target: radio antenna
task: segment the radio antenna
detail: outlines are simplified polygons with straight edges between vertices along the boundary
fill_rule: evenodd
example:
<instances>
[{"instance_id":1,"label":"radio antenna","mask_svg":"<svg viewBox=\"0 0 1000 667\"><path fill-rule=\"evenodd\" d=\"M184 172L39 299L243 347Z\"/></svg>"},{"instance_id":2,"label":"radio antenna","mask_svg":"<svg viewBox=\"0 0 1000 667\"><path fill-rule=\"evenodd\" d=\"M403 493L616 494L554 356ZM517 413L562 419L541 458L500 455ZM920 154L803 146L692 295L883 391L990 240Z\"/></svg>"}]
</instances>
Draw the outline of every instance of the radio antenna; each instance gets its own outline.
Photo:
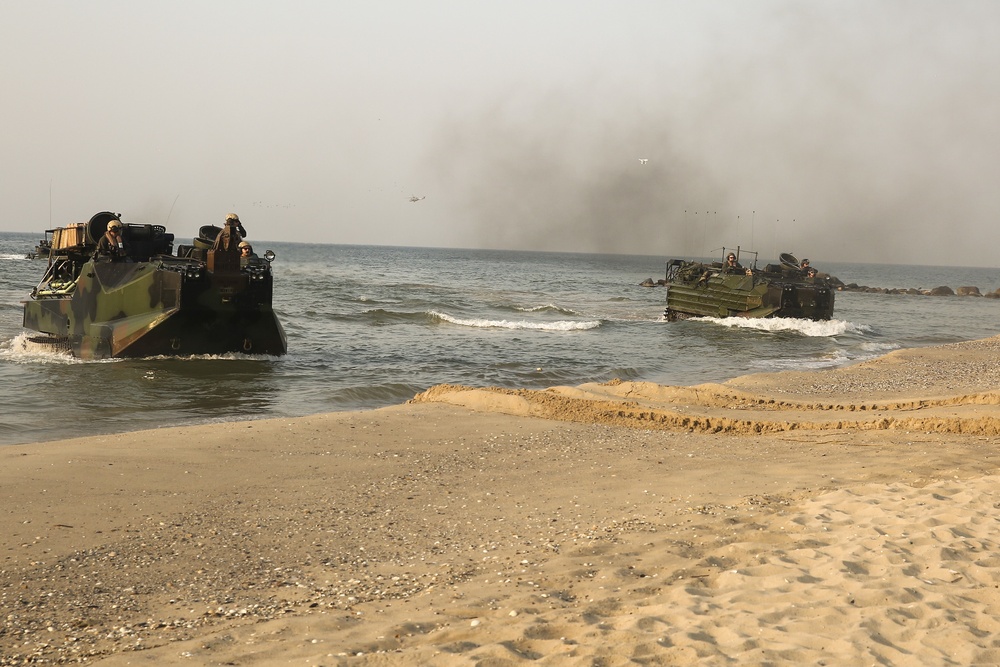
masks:
<instances>
[{"instance_id":1,"label":"radio antenna","mask_svg":"<svg viewBox=\"0 0 1000 667\"><path fill-rule=\"evenodd\" d=\"M172 213L172 211L176 202L179 197L179 193L173 202L169 211L168 210L168 215L164 224L164 226L167 226L169 222L169 219Z\"/></svg>"}]
</instances>

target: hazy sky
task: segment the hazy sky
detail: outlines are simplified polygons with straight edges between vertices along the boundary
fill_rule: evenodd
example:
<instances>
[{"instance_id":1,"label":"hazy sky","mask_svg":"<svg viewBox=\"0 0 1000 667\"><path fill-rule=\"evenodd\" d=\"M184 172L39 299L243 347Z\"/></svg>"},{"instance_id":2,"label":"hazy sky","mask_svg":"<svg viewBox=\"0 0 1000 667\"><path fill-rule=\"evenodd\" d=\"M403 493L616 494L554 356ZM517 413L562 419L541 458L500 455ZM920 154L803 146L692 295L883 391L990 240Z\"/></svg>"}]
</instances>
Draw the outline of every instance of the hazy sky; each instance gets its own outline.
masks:
<instances>
[{"instance_id":1,"label":"hazy sky","mask_svg":"<svg viewBox=\"0 0 1000 667\"><path fill-rule=\"evenodd\" d=\"M1000 1L889 0L504 1L384 0L251 1L0 0L0 230L37 232L112 209L129 221L166 223L181 240L237 211L253 240L610 252L681 256L739 244L770 258L787 251L812 260L1000 266L994 256L1000 246Z\"/></svg>"}]
</instances>

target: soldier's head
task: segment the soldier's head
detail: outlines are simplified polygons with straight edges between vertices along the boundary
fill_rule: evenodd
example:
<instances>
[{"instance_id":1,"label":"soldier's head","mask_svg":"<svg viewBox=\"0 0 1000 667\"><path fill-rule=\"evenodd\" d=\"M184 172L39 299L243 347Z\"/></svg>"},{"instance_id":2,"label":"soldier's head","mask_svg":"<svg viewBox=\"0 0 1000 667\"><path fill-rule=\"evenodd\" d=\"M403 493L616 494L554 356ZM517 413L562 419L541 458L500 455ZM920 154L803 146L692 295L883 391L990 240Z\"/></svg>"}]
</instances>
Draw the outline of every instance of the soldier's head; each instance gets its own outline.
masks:
<instances>
[{"instance_id":1,"label":"soldier's head","mask_svg":"<svg viewBox=\"0 0 1000 667\"><path fill-rule=\"evenodd\" d=\"M729 253L727 257L727 263L730 264L735 264L736 262L736 258L735 254L731 253Z\"/></svg>"},{"instance_id":2,"label":"soldier's head","mask_svg":"<svg viewBox=\"0 0 1000 667\"><path fill-rule=\"evenodd\" d=\"M237 214L233 213L229 213L226 217L226 224L232 226L239 224L239 219Z\"/></svg>"},{"instance_id":3,"label":"soldier's head","mask_svg":"<svg viewBox=\"0 0 1000 667\"><path fill-rule=\"evenodd\" d=\"M108 232L116 234L121 233L122 223L116 219L109 222L107 228Z\"/></svg>"},{"instance_id":4,"label":"soldier's head","mask_svg":"<svg viewBox=\"0 0 1000 667\"><path fill-rule=\"evenodd\" d=\"M252 254L253 250L251 245L245 241L241 241L238 246L241 255L248 255Z\"/></svg>"}]
</instances>

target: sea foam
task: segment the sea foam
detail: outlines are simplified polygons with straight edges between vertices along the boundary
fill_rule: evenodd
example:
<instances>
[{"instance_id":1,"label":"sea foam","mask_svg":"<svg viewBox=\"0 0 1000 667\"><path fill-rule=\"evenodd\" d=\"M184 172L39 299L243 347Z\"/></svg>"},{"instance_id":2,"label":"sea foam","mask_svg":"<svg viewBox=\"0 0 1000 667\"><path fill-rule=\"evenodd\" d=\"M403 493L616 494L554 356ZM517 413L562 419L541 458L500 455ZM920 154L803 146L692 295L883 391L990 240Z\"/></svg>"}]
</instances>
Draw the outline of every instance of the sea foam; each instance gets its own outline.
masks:
<instances>
[{"instance_id":1,"label":"sea foam","mask_svg":"<svg viewBox=\"0 0 1000 667\"><path fill-rule=\"evenodd\" d=\"M479 328L499 328L517 330L573 331L593 329L600 326L600 321L557 321L545 322L497 320L480 318L459 318L432 310L430 315L443 321L458 325Z\"/></svg>"},{"instance_id":2,"label":"sea foam","mask_svg":"<svg viewBox=\"0 0 1000 667\"><path fill-rule=\"evenodd\" d=\"M54 363L58 364L75 363L83 363L83 361L72 356L70 350L65 346L36 342L31 337L38 335L33 332L22 332L10 340L0 343L0 358L16 363Z\"/></svg>"},{"instance_id":3,"label":"sea foam","mask_svg":"<svg viewBox=\"0 0 1000 667\"><path fill-rule=\"evenodd\" d=\"M556 312L567 315L576 315L577 313L571 309L565 308L552 304L546 304L548 305L535 306L531 307L517 306L514 309L521 312Z\"/></svg>"},{"instance_id":4,"label":"sea foam","mask_svg":"<svg viewBox=\"0 0 1000 667\"><path fill-rule=\"evenodd\" d=\"M773 332L780 331L795 331L810 337L830 337L848 333L859 334L869 333L873 330L870 326L841 320L816 321L807 319L791 318L758 318L730 317L724 318L705 317L692 319L732 328L742 328Z\"/></svg>"}]
</instances>

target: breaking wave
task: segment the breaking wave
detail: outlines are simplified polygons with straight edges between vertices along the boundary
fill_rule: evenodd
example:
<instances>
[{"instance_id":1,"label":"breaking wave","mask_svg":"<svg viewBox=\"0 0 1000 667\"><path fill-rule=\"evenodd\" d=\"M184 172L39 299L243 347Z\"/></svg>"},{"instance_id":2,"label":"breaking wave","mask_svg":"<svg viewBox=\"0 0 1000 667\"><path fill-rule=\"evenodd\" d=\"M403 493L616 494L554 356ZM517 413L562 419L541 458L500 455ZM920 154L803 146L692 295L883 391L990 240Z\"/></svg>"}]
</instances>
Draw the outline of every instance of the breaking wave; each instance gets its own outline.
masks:
<instances>
[{"instance_id":1,"label":"breaking wave","mask_svg":"<svg viewBox=\"0 0 1000 667\"><path fill-rule=\"evenodd\" d=\"M573 331L594 329L601 325L601 321L560 321L542 322L498 320L479 318L459 318L432 310L429 314L438 319L452 324L477 328L499 328L515 330Z\"/></svg>"},{"instance_id":2,"label":"breaking wave","mask_svg":"<svg viewBox=\"0 0 1000 667\"><path fill-rule=\"evenodd\" d=\"M539 312L555 312L566 315L577 315L578 313L574 310L554 305L555 304L549 304L545 305L529 307L515 306L514 310L522 312L534 313Z\"/></svg>"}]
</instances>

